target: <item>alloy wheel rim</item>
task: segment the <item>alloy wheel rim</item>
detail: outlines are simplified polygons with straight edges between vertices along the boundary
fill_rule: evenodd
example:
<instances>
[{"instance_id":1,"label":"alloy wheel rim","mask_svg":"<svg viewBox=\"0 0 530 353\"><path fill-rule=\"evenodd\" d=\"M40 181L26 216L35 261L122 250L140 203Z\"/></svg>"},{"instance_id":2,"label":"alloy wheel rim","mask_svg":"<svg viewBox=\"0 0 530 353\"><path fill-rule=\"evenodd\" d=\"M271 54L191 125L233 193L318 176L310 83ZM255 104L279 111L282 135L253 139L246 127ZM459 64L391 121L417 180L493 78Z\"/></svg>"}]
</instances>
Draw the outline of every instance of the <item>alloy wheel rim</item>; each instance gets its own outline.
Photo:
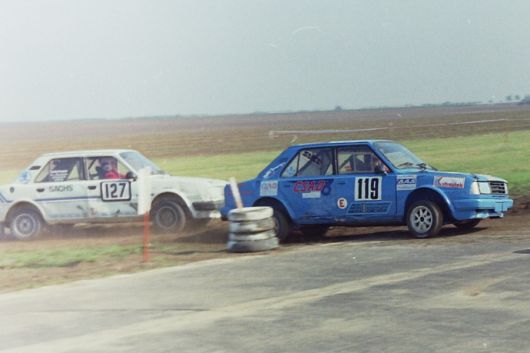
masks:
<instances>
[{"instance_id":1,"label":"alloy wheel rim","mask_svg":"<svg viewBox=\"0 0 530 353\"><path fill-rule=\"evenodd\" d=\"M430 209L425 206L419 206L414 209L411 215L411 219L413 227L417 232L422 233L429 231L432 227L434 220L433 215Z\"/></svg>"}]
</instances>

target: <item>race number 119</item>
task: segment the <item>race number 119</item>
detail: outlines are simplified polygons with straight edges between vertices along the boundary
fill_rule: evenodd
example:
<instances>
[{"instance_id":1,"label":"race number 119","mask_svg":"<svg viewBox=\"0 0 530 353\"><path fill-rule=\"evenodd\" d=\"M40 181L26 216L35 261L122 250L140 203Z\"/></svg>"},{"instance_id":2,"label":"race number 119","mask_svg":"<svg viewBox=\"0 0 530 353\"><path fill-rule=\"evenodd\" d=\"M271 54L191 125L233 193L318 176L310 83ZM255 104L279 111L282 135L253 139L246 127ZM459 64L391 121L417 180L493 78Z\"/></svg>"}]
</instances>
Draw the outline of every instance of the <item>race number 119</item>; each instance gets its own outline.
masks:
<instances>
[{"instance_id":1,"label":"race number 119","mask_svg":"<svg viewBox=\"0 0 530 353\"><path fill-rule=\"evenodd\" d=\"M382 177L358 177L355 181L355 200L381 200L381 185Z\"/></svg>"},{"instance_id":2,"label":"race number 119","mask_svg":"<svg viewBox=\"0 0 530 353\"><path fill-rule=\"evenodd\" d=\"M127 201L131 199L131 191L130 182L126 181L113 182L110 181L106 182L101 182L101 196L103 201Z\"/></svg>"}]
</instances>

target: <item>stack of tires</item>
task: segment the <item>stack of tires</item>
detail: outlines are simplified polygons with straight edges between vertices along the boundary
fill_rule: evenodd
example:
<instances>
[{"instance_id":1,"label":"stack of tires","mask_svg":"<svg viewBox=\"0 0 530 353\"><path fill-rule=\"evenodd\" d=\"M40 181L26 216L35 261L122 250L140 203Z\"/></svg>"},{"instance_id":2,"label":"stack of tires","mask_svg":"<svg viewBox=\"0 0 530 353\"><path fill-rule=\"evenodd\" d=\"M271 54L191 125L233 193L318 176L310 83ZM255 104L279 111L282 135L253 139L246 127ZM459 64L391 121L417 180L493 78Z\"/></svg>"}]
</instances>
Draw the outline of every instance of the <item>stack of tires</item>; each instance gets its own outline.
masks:
<instances>
[{"instance_id":1,"label":"stack of tires","mask_svg":"<svg viewBox=\"0 0 530 353\"><path fill-rule=\"evenodd\" d=\"M230 223L230 230L229 239L227 245L227 250L231 252L254 252L270 250L278 247L278 239L274 230L275 226L273 218L273 209L269 207L247 207L231 210L228 216Z\"/></svg>"}]
</instances>

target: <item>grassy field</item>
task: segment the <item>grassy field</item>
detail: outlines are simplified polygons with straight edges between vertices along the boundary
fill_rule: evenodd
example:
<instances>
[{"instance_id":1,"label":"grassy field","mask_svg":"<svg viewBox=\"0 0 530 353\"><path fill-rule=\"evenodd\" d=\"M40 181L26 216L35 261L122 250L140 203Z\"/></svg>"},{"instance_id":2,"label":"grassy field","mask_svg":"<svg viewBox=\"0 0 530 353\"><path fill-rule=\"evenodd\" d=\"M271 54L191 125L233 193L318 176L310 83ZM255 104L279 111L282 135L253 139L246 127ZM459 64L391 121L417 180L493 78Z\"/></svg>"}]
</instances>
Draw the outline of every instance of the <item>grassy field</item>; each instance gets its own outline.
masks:
<instances>
[{"instance_id":1,"label":"grassy field","mask_svg":"<svg viewBox=\"0 0 530 353\"><path fill-rule=\"evenodd\" d=\"M462 137L445 138L402 141L406 146L424 160L441 170L467 172L495 175L509 180L511 193L516 194L530 194L530 130L500 133ZM226 179L234 175L240 181L255 177L280 151L255 152L209 156L199 156L160 159L156 161L162 168L175 175L198 176Z\"/></svg>"},{"instance_id":2,"label":"grassy field","mask_svg":"<svg viewBox=\"0 0 530 353\"><path fill-rule=\"evenodd\" d=\"M530 130L525 130L463 137L434 138L402 141L408 148L430 164L434 165L440 170L466 172L494 175L507 179L510 184L510 192L515 195L530 194ZM188 157L171 157L158 158L154 161L165 170L174 175L207 177L225 179L234 176L240 181L253 178L281 152L280 150L264 151L210 155L206 156L196 155ZM0 181L4 183L9 182L19 173L15 170L0 172Z\"/></svg>"}]
</instances>

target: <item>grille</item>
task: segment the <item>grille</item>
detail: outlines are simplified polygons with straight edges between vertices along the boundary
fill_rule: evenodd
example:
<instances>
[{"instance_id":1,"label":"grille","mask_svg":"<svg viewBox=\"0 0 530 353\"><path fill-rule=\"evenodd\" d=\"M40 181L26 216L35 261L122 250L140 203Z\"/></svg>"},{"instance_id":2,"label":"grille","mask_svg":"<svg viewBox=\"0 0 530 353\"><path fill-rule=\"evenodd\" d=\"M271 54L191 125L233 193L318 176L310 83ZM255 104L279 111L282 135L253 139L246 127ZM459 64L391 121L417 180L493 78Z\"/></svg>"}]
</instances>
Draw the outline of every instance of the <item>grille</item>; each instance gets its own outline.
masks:
<instances>
[{"instance_id":1,"label":"grille","mask_svg":"<svg viewBox=\"0 0 530 353\"><path fill-rule=\"evenodd\" d=\"M493 194L507 194L507 189L506 184L505 182L497 181L490 181L489 183L492 195Z\"/></svg>"}]
</instances>

